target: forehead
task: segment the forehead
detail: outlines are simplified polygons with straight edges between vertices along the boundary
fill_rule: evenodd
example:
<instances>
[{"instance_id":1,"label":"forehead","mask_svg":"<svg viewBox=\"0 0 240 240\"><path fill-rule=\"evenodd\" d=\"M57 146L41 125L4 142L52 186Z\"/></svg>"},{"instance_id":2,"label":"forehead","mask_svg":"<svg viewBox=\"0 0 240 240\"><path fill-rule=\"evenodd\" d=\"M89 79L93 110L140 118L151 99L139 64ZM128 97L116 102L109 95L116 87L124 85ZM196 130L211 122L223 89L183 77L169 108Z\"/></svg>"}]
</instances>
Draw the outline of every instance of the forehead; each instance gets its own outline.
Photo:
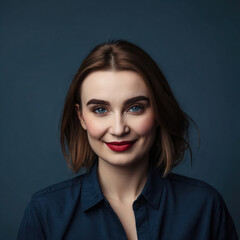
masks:
<instances>
[{"instance_id":1,"label":"forehead","mask_svg":"<svg viewBox=\"0 0 240 240\"><path fill-rule=\"evenodd\" d=\"M109 100L119 100L124 99L131 98L135 96L142 95L148 97L148 90L144 81L141 76L137 73L133 71L97 71L88 75L84 80L81 87L81 95L82 101L87 101L92 98L95 98Z\"/></svg>"}]
</instances>

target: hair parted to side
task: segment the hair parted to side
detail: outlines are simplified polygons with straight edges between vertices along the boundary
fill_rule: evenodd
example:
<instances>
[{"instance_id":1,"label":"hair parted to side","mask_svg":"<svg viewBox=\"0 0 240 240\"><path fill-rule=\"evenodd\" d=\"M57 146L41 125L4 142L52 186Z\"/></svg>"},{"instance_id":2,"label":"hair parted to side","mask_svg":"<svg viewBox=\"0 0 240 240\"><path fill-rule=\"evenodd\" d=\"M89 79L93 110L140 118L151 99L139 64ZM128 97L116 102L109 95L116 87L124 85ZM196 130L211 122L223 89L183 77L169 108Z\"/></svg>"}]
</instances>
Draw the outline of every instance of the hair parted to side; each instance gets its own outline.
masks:
<instances>
[{"instance_id":1,"label":"hair parted to side","mask_svg":"<svg viewBox=\"0 0 240 240\"><path fill-rule=\"evenodd\" d=\"M150 150L150 160L155 167L160 167L163 171L165 176L170 172L172 168L181 162L187 149L190 151L192 162L192 153L189 141L189 125L190 121L197 127L193 120L181 109L172 92L166 79L156 63L146 52L136 45L124 40L114 40L97 45L83 61L74 78L69 88L66 99L62 115L61 126L61 133L60 140L63 153L69 167L76 173L78 172L81 167L85 167L89 170L93 164L97 157L91 148L87 137L87 133L82 127L80 123L76 112L75 105L77 103L81 106L81 93L80 91L82 83L87 75L95 71L102 71L107 70L116 71L129 70L134 71L140 75L143 79L148 88L150 95L150 100L158 126L155 140Z\"/></svg>"}]
</instances>

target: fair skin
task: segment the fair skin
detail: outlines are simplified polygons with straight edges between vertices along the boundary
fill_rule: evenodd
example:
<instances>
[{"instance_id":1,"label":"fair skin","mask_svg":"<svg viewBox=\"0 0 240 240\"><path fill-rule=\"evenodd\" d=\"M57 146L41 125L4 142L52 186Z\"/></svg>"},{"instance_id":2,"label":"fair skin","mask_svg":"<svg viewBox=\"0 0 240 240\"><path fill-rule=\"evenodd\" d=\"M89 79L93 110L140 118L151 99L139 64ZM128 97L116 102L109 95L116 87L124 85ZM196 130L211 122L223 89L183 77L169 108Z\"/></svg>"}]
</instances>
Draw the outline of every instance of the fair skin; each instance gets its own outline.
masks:
<instances>
[{"instance_id":1,"label":"fair skin","mask_svg":"<svg viewBox=\"0 0 240 240\"><path fill-rule=\"evenodd\" d=\"M110 203L123 225L129 239L136 239L136 231L134 213L132 207L133 203L141 192L147 180L148 168L148 154L155 138L156 125L152 108L149 99L149 92L141 76L132 71L97 71L88 75L84 80L81 87L81 100L82 110L77 103L76 108L79 119L82 126L87 132L89 143L93 150L98 156L98 176L100 185L104 195ZM122 141L131 141L131 147L120 151L112 150L107 143Z\"/></svg>"}]
</instances>

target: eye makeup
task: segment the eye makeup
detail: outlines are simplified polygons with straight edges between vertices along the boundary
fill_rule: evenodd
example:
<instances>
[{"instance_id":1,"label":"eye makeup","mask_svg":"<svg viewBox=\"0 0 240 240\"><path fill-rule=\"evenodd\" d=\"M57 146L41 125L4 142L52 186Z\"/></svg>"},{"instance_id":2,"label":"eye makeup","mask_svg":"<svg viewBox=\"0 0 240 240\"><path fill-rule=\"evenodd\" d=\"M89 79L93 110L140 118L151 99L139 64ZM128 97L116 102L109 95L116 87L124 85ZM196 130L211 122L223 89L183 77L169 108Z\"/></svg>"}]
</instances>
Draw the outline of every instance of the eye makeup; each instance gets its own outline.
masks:
<instances>
[{"instance_id":1,"label":"eye makeup","mask_svg":"<svg viewBox=\"0 0 240 240\"><path fill-rule=\"evenodd\" d=\"M139 104L136 104L126 107L123 112L125 111L129 112L133 114L140 114L144 112L144 110L148 107L143 104L137 103ZM98 115L106 115L108 112L108 108L106 106L98 105L97 106L93 106L91 109L92 112L97 114Z\"/></svg>"}]
</instances>

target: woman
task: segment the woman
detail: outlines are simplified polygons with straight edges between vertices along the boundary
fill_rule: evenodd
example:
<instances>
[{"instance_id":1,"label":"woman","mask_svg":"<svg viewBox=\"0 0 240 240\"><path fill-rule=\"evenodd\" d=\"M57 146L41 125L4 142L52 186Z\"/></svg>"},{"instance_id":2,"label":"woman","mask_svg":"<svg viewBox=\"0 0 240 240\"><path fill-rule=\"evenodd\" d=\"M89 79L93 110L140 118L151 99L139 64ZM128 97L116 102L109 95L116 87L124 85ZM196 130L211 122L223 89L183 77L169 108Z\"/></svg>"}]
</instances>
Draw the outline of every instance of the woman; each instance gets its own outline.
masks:
<instances>
[{"instance_id":1,"label":"woman","mask_svg":"<svg viewBox=\"0 0 240 240\"><path fill-rule=\"evenodd\" d=\"M171 173L172 168L181 161L187 148L191 151L188 139L189 116L181 110L166 80L157 65L147 53L137 46L127 41L119 40L97 45L84 60L74 78L67 95L62 118L61 129L61 143L64 155L70 168L76 173L83 167L87 168L87 173L61 183L49 187L34 194L27 208L18 233L18 239L72 239L147 239L178 240L237 239L235 227L222 198L217 191L206 183L179 175Z\"/></svg>"}]
</instances>

